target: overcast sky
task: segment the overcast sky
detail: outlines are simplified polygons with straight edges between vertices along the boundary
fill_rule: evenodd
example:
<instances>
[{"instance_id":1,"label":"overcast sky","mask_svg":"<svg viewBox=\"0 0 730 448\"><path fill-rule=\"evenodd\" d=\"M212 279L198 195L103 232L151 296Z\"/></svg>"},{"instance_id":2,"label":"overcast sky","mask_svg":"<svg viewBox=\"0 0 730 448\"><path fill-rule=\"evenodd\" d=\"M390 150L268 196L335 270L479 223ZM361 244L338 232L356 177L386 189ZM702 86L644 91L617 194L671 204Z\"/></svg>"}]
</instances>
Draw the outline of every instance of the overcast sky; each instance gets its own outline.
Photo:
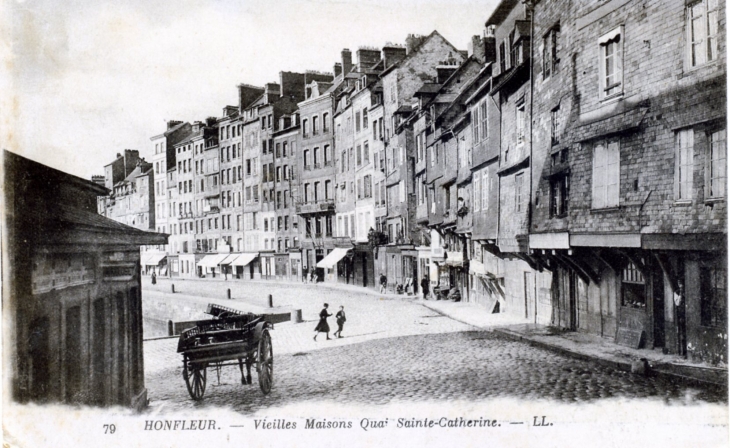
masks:
<instances>
[{"instance_id":1,"label":"overcast sky","mask_svg":"<svg viewBox=\"0 0 730 448\"><path fill-rule=\"evenodd\" d=\"M457 48L466 50L471 35L480 34L498 0L430 0L250 1L146 1L6 0L15 9L4 17L3 29L13 29L9 47L0 44L0 56L10 56L10 77L2 78L2 90L13 94L2 98L3 147L86 179L102 170L123 148L137 149L149 159L151 152L149 137L163 132L167 120L193 121L220 115L224 104L237 105L236 85L240 83L259 84L278 81L278 71L331 70L343 47L355 51L360 46L382 47L386 42L403 43L408 33L427 34L436 29Z\"/></svg>"}]
</instances>

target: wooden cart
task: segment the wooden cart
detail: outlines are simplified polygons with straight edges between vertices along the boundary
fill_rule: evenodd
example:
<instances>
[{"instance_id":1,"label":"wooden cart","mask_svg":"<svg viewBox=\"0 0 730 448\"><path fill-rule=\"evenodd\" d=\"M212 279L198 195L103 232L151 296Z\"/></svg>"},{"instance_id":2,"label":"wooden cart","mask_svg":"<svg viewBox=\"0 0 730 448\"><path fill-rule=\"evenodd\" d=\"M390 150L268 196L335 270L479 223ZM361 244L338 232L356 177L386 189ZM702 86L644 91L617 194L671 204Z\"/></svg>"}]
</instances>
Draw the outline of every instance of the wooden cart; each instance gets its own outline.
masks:
<instances>
[{"instance_id":1,"label":"wooden cart","mask_svg":"<svg viewBox=\"0 0 730 448\"><path fill-rule=\"evenodd\" d=\"M246 313L210 303L206 312L214 317L214 319L197 321L195 327L183 331L180 335L177 352L183 354L183 377L192 400L201 400L206 389L208 367L215 369L219 381L221 368L225 366L238 366L241 373L241 384L252 384L251 366L255 364L261 390L265 394L270 393L273 383L273 350L270 332L273 328L273 324L267 321L265 315L255 315L251 313ZM245 376L243 368L245 364L246 370Z\"/></svg>"}]
</instances>

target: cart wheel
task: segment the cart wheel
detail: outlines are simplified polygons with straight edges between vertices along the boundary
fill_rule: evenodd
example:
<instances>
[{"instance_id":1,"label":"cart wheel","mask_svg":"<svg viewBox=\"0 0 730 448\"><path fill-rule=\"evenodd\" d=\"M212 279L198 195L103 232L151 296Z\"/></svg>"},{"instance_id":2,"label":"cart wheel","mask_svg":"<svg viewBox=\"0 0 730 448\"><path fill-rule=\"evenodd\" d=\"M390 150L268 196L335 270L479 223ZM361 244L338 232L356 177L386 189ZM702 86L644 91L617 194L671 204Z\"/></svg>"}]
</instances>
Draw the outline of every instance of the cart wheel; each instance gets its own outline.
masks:
<instances>
[{"instance_id":1,"label":"cart wheel","mask_svg":"<svg viewBox=\"0 0 730 448\"><path fill-rule=\"evenodd\" d=\"M205 391L207 375L205 365L200 366L198 365L188 364L186 368L183 371L183 376L185 380L188 392L192 399L197 401L202 399Z\"/></svg>"},{"instance_id":2,"label":"cart wheel","mask_svg":"<svg viewBox=\"0 0 730 448\"><path fill-rule=\"evenodd\" d=\"M268 394L272 388L273 382L273 349L270 335L268 330L264 330L258 345L258 355L257 370L260 387L264 394Z\"/></svg>"}]
</instances>

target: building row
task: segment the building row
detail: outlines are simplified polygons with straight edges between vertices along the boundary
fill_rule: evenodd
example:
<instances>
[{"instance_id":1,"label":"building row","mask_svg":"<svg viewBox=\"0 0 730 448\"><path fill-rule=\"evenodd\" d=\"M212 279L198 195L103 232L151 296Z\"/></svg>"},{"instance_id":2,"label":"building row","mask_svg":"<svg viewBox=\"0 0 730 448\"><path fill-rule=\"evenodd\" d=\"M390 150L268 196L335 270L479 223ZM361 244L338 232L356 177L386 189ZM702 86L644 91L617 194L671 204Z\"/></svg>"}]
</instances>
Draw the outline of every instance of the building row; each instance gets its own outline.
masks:
<instances>
[{"instance_id":1,"label":"building row","mask_svg":"<svg viewBox=\"0 0 730 448\"><path fill-rule=\"evenodd\" d=\"M115 195L100 199L100 211L132 225L170 234L169 243L143 254L147 268L171 277L229 275L235 278L297 280L313 272L318 280L374 287L385 274L389 288L419 292L424 276L432 287L497 312L510 313L536 323L599 335L622 344L674 353L710 363L727 363L726 51L725 4L714 0L684 1L613 0L594 2L502 0L488 18L482 35L473 37L467 52L458 50L436 31L426 36L408 36L406 44L357 49L355 57L346 48L330 74L280 72L279 83L238 86L239 105L225 107L221 117L193 123L170 122L165 133L152 138L152 162L127 163L127 151L107 168L106 179Z\"/></svg>"}]
</instances>

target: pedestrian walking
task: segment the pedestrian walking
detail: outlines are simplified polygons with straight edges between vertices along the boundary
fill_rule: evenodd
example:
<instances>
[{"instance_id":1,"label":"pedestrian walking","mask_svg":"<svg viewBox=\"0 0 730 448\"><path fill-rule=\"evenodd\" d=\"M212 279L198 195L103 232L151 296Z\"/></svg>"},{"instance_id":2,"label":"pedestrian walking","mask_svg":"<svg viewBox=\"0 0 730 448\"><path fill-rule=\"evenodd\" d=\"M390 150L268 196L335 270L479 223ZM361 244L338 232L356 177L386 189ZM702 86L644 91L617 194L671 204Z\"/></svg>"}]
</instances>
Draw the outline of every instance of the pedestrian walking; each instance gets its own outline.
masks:
<instances>
[{"instance_id":1,"label":"pedestrian walking","mask_svg":"<svg viewBox=\"0 0 730 448\"><path fill-rule=\"evenodd\" d=\"M380 278L380 293L385 293L386 291L387 282L387 278L384 273L381 273Z\"/></svg>"},{"instance_id":2,"label":"pedestrian walking","mask_svg":"<svg viewBox=\"0 0 730 448\"><path fill-rule=\"evenodd\" d=\"M332 314L328 312L328 303L324 303L324 307L319 315L320 319L315 329L316 333L314 337L314 341L316 341L318 336L319 332L326 332L328 341L330 339L329 334L330 328L327 322L328 317L332 316Z\"/></svg>"},{"instance_id":3,"label":"pedestrian walking","mask_svg":"<svg viewBox=\"0 0 730 448\"><path fill-rule=\"evenodd\" d=\"M420 284L422 291L423 295L423 299L426 300L428 299L430 283L426 275L425 274Z\"/></svg>"},{"instance_id":4,"label":"pedestrian walking","mask_svg":"<svg viewBox=\"0 0 730 448\"><path fill-rule=\"evenodd\" d=\"M343 329L344 324L346 321L346 316L344 310L344 306L340 306L340 310L336 313L336 320L338 327L337 331L333 334L333 336L337 336L338 338L342 338L341 333Z\"/></svg>"},{"instance_id":5,"label":"pedestrian walking","mask_svg":"<svg viewBox=\"0 0 730 448\"><path fill-rule=\"evenodd\" d=\"M153 285L156 284L156 275L154 271L153 271L151 275L151 281Z\"/></svg>"},{"instance_id":6,"label":"pedestrian walking","mask_svg":"<svg viewBox=\"0 0 730 448\"><path fill-rule=\"evenodd\" d=\"M302 270L304 271L303 272L302 280L305 285L308 281L309 272L307 268L306 268Z\"/></svg>"}]
</instances>

